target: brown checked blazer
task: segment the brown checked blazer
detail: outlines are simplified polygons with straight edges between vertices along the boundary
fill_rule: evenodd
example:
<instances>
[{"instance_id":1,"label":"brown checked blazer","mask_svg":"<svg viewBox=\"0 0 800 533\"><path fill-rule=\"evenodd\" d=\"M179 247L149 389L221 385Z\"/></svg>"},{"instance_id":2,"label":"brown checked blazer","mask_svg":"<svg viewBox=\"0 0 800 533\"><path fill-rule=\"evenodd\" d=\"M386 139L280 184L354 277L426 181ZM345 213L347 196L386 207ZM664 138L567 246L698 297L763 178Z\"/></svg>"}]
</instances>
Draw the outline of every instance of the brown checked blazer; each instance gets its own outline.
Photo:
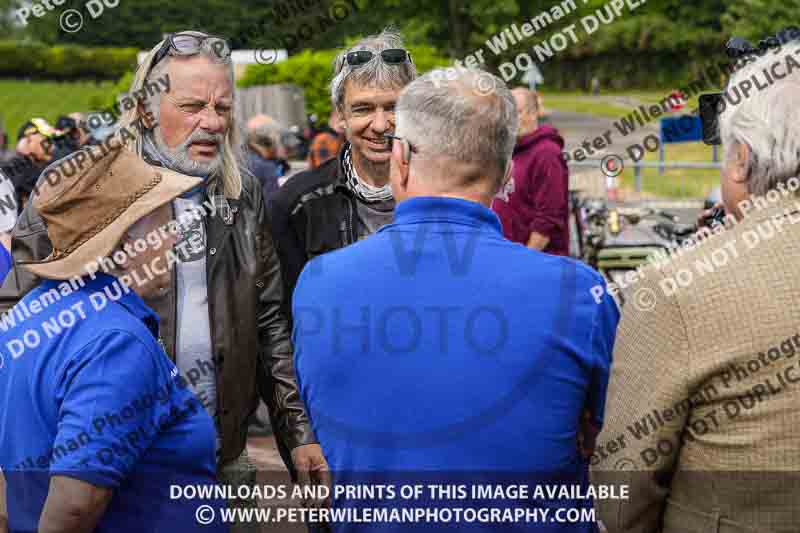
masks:
<instances>
[{"instance_id":1,"label":"brown checked blazer","mask_svg":"<svg viewBox=\"0 0 800 533\"><path fill-rule=\"evenodd\" d=\"M722 533L777 533L800 531L800 199L784 197L762 209L749 212L745 219L724 232L705 239L693 249L658 266L649 266L641 272L643 279L628 288L616 342L606 409L606 421L592 459L592 478L595 483L628 483L629 499L597 501L598 513L609 532Z\"/></svg>"}]
</instances>

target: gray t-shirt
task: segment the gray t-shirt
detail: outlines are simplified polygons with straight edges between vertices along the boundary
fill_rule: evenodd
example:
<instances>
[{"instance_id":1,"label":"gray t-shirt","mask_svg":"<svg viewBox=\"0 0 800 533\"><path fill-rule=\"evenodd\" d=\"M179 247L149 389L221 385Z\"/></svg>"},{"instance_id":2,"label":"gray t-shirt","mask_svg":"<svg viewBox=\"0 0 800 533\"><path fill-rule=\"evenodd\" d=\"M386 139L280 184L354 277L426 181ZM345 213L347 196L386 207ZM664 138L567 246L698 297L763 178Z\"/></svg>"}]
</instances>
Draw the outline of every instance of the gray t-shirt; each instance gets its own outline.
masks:
<instances>
[{"instance_id":1,"label":"gray t-shirt","mask_svg":"<svg viewBox=\"0 0 800 533\"><path fill-rule=\"evenodd\" d=\"M359 200L356 201L359 222L358 227L358 240L361 240L375 233L382 227L392 222L394 217L395 201L392 199L387 201L370 203L366 203Z\"/></svg>"},{"instance_id":2,"label":"gray t-shirt","mask_svg":"<svg viewBox=\"0 0 800 533\"><path fill-rule=\"evenodd\" d=\"M17 206L14 186L10 179L6 177L2 171L0 171L0 232L10 232L15 226L17 219Z\"/></svg>"},{"instance_id":3,"label":"gray t-shirt","mask_svg":"<svg viewBox=\"0 0 800 533\"><path fill-rule=\"evenodd\" d=\"M177 352L176 356L178 368L190 387L213 419L217 422L216 375L212 353L206 270L206 236L199 193L189 199L179 198L174 199L175 214L180 228L175 250L180 261L176 264L177 282Z\"/></svg>"}]
</instances>

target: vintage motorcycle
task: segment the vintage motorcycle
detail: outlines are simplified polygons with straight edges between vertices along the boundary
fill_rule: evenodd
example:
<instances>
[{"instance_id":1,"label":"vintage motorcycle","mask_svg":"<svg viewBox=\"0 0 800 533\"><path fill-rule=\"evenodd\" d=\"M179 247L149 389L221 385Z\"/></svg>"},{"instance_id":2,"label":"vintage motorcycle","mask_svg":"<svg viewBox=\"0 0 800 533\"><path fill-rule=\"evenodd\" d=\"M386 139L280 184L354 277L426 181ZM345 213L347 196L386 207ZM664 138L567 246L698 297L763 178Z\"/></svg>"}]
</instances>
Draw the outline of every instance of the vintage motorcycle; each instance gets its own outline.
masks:
<instances>
[{"instance_id":1,"label":"vintage motorcycle","mask_svg":"<svg viewBox=\"0 0 800 533\"><path fill-rule=\"evenodd\" d=\"M695 225L681 224L677 216L669 212L645 207L610 207L602 200L581 198L577 191L571 191L570 241L571 255L583 261L600 272L609 281L624 287L624 277L628 271L635 270L649 261L654 254L664 255L669 250L680 246L686 238L695 233ZM622 294L618 293L618 304L625 303Z\"/></svg>"}]
</instances>

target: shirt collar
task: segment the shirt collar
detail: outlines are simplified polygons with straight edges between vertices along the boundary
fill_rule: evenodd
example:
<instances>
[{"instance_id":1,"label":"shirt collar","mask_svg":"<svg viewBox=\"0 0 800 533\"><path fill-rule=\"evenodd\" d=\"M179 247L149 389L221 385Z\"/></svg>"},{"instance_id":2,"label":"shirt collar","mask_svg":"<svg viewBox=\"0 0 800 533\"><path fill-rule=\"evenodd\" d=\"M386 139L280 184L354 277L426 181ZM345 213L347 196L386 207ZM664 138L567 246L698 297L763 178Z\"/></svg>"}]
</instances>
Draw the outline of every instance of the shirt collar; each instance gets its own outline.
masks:
<instances>
[{"instance_id":1,"label":"shirt collar","mask_svg":"<svg viewBox=\"0 0 800 533\"><path fill-rule=\"evenodd\" d=\"M143 322L153 334L155 338L159 338L159 318L144 302L139 295L129 288L116 302L120 304L134 316ZM83 280L85 284L84 290L90 293L95 293L104 291L106 287L112 286L115 283L120 283L115 277L102 272L97 272L93 280L91 276L84 276ZM57 280L46 281L54 286L57 286L65 282Z\"/></svg>"},{"instance_id":2,"label":"shirt collar","mask_svg":"<svg viewBox=\"0 0 800 533\"><path fill-rule=\"evenodd\" d=\"M445 222L468 225L496 232L498 235L502 235L502 230L500 220L494 212L478 203L464 199L445 197L414 197L398 204L395 213L394 223L383 228L390 227L399 224L410 224L424 222Z\"/></svg>"}]
</instances>

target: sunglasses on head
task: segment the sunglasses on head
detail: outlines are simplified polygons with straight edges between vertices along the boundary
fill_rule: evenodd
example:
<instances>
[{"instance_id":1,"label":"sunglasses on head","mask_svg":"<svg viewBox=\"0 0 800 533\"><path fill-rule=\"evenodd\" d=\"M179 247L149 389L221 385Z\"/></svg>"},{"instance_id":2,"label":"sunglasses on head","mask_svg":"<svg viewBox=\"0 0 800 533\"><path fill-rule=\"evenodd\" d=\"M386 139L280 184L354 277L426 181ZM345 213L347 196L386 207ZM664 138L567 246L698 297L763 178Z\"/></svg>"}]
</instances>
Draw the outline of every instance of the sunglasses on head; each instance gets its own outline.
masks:
<instances>
[{"instance_id":1,"label":"sunglasses on head","mask_svg":"<svg viewBox=\"0 0 800 533\"><path fill-rule=\"evenodd\" d=\"M230 58L231 54L231 50L230 46L224 38L216 36L203 34L195 32L178 32L180 33L169 34L165 40L162 46L154 57L151 67L152 68L168 55L185 56L190 56L198 54L205 46L209 49L216 55L218 59L224 62Z\"/></svg>"},{"instance_id":2,"label":"sunglasses on head","mask_svg":"<svg viewBox=\"0 0 800 533\"><path fill-rule=\"evenodd\" d=\"M388 49L380 52L379 54L384 63L394 65L412 62L411 55L409 52L403 49ZM375 52L365 50L346 53L346 63L351 66L360 66L370 62L375 55Z\"/></svg>"}]
</instances>

